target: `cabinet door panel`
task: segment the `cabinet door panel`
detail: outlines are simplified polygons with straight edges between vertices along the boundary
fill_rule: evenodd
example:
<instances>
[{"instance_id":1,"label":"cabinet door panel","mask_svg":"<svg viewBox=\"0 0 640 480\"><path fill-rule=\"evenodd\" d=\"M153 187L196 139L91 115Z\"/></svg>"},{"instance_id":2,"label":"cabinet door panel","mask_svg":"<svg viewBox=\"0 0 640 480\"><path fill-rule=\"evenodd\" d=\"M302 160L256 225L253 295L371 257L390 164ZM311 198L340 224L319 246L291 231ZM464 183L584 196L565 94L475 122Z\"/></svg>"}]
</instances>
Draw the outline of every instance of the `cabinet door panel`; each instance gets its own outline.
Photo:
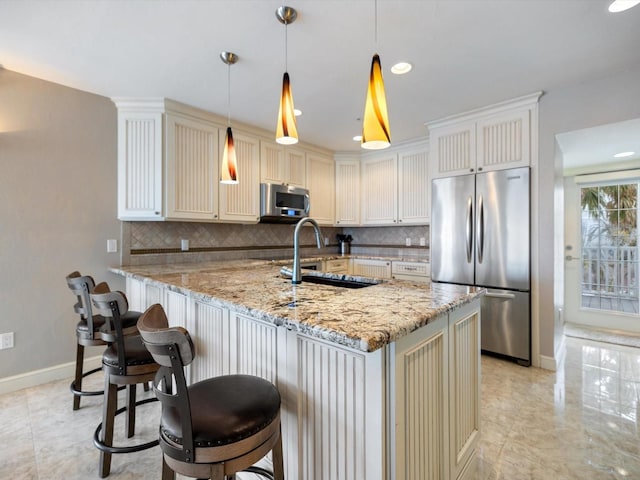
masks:
<instances>
[{"instance_id":1,"label":"cabinet door panel","mask_svg":"<svg viewBox=\"0 0 640 480\"><path fill-rule=\"evenodd\" d=\"M432 163L431 173L432 178L445 177L456 175L466 174L475 172L476 166L476 135L475 122L467 122L445 127L435 129L431 132L430 139L430 144Z\"/></svg>"},{"instance_id":2,"label":"cabinet door panel","mask_svg":"<svg viewBox=\"0 0 640 480\"><path fill-rule=\"evenodd\" d=\"M397 155L388 153L386 156L363 159L361 166L362 208L362 224L381 225L392 225L397 223Z\"/></svg>"},{"instance_id":3,"label":"cabinet door panel","mask_svg":"<svg viewBox=\"0 0 640 480\"><path fill-rule=\"evenodd\" d=\"M336 199L335 211L337 225L344 226L359 225L360 221L360 160L337 160L336 165L335 179Z\"/></svg>"},{"instance_id":4,"label":"cabinet door panel","mask_svg":"<svg viewBox=\"0 0 640 480\"><path fill-rule=\"evenodd\" d=\"M118 116L118 218L127 220L158 219L162 216L162 165L163 158L162 113L147 112L143 113L120 112Z\"/></svg>"},{"instance_id":5,"label":"cabinet door panel","mask_svg":"<svg viewBox=\"0 0 640 480\"><path fill-rule=\"evenodd\" d=\"M217 216L218 142L218 131L216 127L177 116L167 114L166 119L167 198L167 219L213 220Z\"/></svg>"},{"instance_id":6,"label":"cabinet door panel","mask_svg":"<svg viewBox=\"0 0 640 480\"><path fill-rule=\"evenodd\" d=\"M307 185L309 189L310 201L310 216L322 225L334 225L335 210L334 205L335 200L334 183L334 177L335 167L333 159L315 154L310 153L307 157Z\"/></svg>"},{"instance_id":7,"label":"cabinet door panel","mask_svg":"<svg viewBox=\"0 0 640 480\"><path fill-rule=\"evenodd\" d=\"M424 224L429 222L430 212L430 189L428 171L428 154L426 148L409 151L401 152L398 156L398 222L405 224Z\"/></svg>"},{"instance_id":8,"label":"cabinet door panel","mask_svg":"<svg viewBox=\"0 0 640 480\"><path fill-rule=\"evenodd\" d=\"M234 132L234 143L237 157L238 175L238 184L220 184L220 220L232 222L257 223L259 219L259 187L260 179L259 152L260 144L257 138L240 133Z\"/></svg>"},{"instance_id":9,"label":"cabinet door panel","mask_svg":"<svg viewBox=\"0 0 640 480\"><path fill-rule=\"evenodd\" d=\"M477 124L477 140L478 170L485 171L530 165L530 113L528 109L515 112L509 112L479 120Z\"/></svg>"}]
</instances>

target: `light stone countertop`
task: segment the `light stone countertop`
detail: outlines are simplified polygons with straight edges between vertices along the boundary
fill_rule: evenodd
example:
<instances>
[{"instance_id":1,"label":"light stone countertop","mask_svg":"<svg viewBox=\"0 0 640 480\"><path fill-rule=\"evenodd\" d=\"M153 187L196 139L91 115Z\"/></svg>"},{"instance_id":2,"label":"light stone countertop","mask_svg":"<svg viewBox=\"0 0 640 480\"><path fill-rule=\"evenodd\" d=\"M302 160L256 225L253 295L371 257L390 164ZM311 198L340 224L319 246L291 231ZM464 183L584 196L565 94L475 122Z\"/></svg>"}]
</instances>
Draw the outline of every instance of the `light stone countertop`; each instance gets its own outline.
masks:
<instances>
[{"instance_id":1,"label":"light stone countertop","mask_svg":"<svg viewBox=\"0 0 640 480\"><path fill-rule=\"evenodd\" d=\"M485 289L447 284L425 284L395 280L381 280L380 284L358 289L351 289L308 283L294 285L279 272L282 265L290 265L291 261L235 260L236 261L161 265L112 267L109 271L192 296L197 300L227 308L233 311L318 338L366 352L374 351L429 323L440 315L470 302L484 293ZM359 279L352 276L321 274L338 278Z\"/></svg>"}]
</instances>

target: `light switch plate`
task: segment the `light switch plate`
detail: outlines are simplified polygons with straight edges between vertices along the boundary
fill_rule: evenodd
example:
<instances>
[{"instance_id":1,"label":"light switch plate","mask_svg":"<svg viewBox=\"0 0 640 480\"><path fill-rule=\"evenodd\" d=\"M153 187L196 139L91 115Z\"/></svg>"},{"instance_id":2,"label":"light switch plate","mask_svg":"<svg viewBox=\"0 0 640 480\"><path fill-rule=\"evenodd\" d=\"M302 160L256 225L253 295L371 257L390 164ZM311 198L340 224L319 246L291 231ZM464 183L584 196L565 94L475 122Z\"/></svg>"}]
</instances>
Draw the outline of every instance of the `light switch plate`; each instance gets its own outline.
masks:
<instances>
[{"instance_id":1,"label":"light switch plate","mask_svg":"<svg viewBox=\"0 0 640 480\"><path fill-rule=\"evenodd\" d=\"M116 253L118 250L117 244L117 240L115 239L108 239L107 242L107 253Z\"/></svg>"}]
</instances>

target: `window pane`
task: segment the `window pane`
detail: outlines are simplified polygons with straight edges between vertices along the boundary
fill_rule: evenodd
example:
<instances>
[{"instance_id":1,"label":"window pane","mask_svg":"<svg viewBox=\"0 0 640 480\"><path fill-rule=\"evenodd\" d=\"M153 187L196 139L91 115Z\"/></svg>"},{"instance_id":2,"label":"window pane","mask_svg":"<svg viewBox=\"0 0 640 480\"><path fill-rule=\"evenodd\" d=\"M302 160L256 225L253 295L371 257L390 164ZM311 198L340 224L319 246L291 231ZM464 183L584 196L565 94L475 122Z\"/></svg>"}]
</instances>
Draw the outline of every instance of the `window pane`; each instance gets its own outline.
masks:
<instances>
[{"instance_id":1,"label":"window pane","mask_svg":"<svg viewBox=\"0 0 640 480\"><path fill-rule=\"evenodd\" d=\"M582 230L582 304L584 308L618 311L637 314L639 301L638 274L639 267L638 256L637 220L638 206L638 184L613 184L597 187L582 188L581 192L582 210L581 214Z\"/></svg>"}]
</instances>

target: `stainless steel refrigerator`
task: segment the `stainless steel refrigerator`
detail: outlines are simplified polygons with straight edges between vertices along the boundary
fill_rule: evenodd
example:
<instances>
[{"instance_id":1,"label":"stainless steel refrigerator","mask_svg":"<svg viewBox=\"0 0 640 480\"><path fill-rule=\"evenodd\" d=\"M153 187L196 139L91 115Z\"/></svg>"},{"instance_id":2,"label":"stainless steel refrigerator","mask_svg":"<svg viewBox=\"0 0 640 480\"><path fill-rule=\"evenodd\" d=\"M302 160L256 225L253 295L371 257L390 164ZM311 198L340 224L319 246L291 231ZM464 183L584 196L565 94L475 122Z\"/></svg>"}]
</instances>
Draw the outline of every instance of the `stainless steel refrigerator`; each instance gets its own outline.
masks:
<instances>
[{"instance_id":1,"label":"stainless steel refrigerator","mask_svg":"<svg viewBox=\"0 0 640 480\"><path fill-rule=\"evenodd\" d=\"M482 299L481 321L481 350L509 357L524 365L531 365L530 284L530 183L529 167L436 179L432 183L431 244L431 267L432 281L486 287L488 292Z\"/></svg>"}]
</instances>

